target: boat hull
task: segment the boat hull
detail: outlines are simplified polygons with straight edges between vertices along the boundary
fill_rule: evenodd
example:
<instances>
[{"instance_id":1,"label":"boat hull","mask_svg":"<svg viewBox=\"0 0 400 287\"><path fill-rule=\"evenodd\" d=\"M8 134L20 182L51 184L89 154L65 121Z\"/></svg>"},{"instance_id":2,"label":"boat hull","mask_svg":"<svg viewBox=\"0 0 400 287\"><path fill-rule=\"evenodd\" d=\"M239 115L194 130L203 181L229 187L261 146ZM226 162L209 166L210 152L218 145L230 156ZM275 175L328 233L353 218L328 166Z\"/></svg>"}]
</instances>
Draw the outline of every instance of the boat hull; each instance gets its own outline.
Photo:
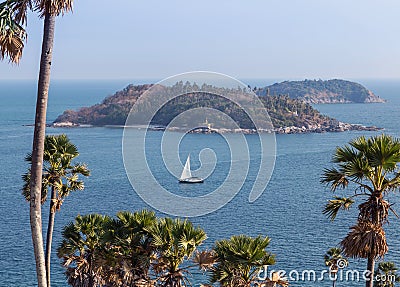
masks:
<instances>
[{"instance_id":1,"label":"boat hull","mask_svg":"<svg viewBox=\"0 0 400 287\"><path fill-rule=\"evenodd\" d=\"M186 183L190 184L197 183L202 183L205 181L201 178L195 177L189 177L191 178L181 179L178 181L181 183Z\"/></svg>"}]
</instances>

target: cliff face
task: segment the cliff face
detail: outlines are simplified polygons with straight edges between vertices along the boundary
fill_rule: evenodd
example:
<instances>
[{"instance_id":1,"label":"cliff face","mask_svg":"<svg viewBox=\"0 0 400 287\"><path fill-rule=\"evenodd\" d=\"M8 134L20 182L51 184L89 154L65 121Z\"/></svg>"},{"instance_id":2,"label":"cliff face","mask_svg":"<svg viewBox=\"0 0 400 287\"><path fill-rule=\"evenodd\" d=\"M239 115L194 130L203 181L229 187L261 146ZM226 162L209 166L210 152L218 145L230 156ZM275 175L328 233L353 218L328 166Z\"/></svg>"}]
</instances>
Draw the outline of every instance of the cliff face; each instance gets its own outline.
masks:
<instances>
[{"instance_id":1,"label":"cliff face","mask_svg":"<svg viewBox=\"0 0 400 287\"><path fill-rule=\"evenodd\" d=\"M113 125L124 125L128 114L131 108L135 103L138 97L152 85L137 85L139 86L129 85L124 89L115 93L115 94L104 99L102 103L89 107L83 107L77 111L69 110L64 111L62 115L58 116L54 123L62 123L66 126L81 125L92 125L96 126Z\"/></svg>"},{"instance_id":2,"label":"cliff face","mask_svg":"<svg viewBox=\"0 0 400 287\"><path fill-rule=\"evenodd\" d=\"M381 98L360 84L353 82L335 79L326 81L320 80L288 81L274 84L257 90L257 94L261 96L282 95L288 95L292 98L300 99L308 103L318 104L327 103L381 103L386 101Z\"/></svg>"}]
</instances>

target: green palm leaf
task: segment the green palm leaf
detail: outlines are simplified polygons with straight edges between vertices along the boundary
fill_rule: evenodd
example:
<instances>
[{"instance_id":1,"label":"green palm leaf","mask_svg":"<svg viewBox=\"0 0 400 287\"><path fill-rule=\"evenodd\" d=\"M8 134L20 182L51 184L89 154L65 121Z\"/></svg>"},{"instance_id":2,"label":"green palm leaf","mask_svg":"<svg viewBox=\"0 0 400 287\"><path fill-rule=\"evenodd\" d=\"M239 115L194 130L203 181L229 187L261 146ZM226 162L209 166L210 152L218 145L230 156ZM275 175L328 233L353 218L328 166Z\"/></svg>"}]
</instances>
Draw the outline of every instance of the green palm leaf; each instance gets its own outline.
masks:
<instances>
[{"instance_id":1,"label":"green palm leaf","mask_svg":"<svg viewBox=\"0 0 400 287\"><path fill-rule=\"evenodd\" d=\"M259 236L254 238L243 235L233 236L229 239L217 241L214 249L217 256L216 258L218 263L216 265L211 271L211 283L219 282L223 286L249 286L258 280L257 276L259 268L265 265L273 265L275 262L275 256L272 254L266 251L266 249L270 242L270 238Z\"/></svg>"},{"instance_id":2,"label":"green palm leaf","mask_svg":"<svg viewBox=\"0 0 400 287\"><path fill-rule=\"evenodd\" d=\"M329 220L334 221L337 215L340 210L349 210L352 205L354 204L354 200L350 198L334 196L335 199L329 200L329 201L326 205L322 213L326 215L331 219Z\"/></svg>"}]
</instances>

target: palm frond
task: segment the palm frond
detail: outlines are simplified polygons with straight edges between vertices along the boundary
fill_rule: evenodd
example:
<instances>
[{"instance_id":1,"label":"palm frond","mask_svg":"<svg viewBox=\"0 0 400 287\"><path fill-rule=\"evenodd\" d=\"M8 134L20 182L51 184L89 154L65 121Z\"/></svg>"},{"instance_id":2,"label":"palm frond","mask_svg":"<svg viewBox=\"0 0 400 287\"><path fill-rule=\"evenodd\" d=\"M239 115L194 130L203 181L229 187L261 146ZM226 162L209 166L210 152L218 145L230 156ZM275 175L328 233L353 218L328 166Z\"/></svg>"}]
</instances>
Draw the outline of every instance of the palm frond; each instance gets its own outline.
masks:
<instances>
[{"instance_id":1,"label":"palm frond","mask_svg":"<svg viewBox=\"0 0 400 287\"><path fill-rule=\"evenodd\" d=\"M213 251L207 250L205 250L200 252L198 251L197 250L194 256L193 261L193 262L197 264L201 270L205 271L210 270L211 270L216 263L217 261L216 253Z\"/></svg>"},{"instance_id":2,"label":"palm frond","mask_svg":"<svg viewBox=\"0 0 400 287\"><path fill-rule=\"evenodd\" d=\"M372 169L368 161L362 156L357 156L347 163L341 165L341 168L348 177L353 179L357 182L361 182L364 178L369 178L372 172Z\"/></svg>"},{"instance_id":3,"label":"palm frond","mask_svg":"<svg viewBox=\"0 0 400 287\"><path fill-rule=\"evenodd\" d=\"M27 24L27 17L28 11L32 10L33 4L32 0L16 0L12 1L9 0L10 6L11 6L14 13L14 20L19 24L23 26Z\"/></svg>"},{"instance_id":4,"label":"palm frond","mask_svg":"<svg viewBox=\"0 0 400 287\"><path fill-rule=\"evenodd\" d=\"M266 249L269 244L270 240L268 237L259 236L254 238L243 235L233 236L229 239L217 241L214 250L216 253L218 262L212 270L211 281L212 283L219 282L223 286L249 286L258 280L257 275L259 268L265 265L273 265L275 262L275 256L267 251Z\"/></svg>"},{"instance_id":5,"label":"palm frond","mask_svg":"<svg viewBox=\"0 0 400 287\"><path fill-rule=\"evenodd\" d=\"M366 136L362 136L350 141L350 143L349 144L359 152L363 153L367 153L369 145L369 141L364 137Z\"/></svg>"},{"instance_id":6,"label":"palm frond","mask_svg":"<svg viewBox=\"0 0 400 287\"><path fill-rule=\"evenodd\" d=\"M54 16L64 15L64 14L69 12L72 11L73 7L73 0L35 0L35 10L39 12L40 16L43 17L47 13Z\"/></svg>"},{"instance_id":7,"label":"palm frond","mask_svg":"<svg viewBox=\"0 0 400 287\"><path fill-rule=\"evenodd\" d=\"M326 266L328 266L330 271L338 272L337 271L338 269L344 267L348 265L348 261L347 258L342 255L342 250L341 248L333 247L335 248L330 248L326 253L324 257L324 261ZM341 265L340 267L339 265L339 261ZM342 265L345 264L345 266Z\"/></svg>"},{"instance_id":8,"label":"palm frond","mask_svg":"<svg viewBox=\"0 0 400 287\"><path fill-rule=\"evenodd\" d=\"M333 222L337 215L340 210L349 210L352 205L354 204L354 200L350 198L342 197L335 196L334 199L328 201L323 211L323 214L327 215L327 217Z\"/></svg>"},{"instance_id":9,"label":"palm frond","mask_svg":"<svg viewBox=\"0 0 400 287\"><path fill-rule=\"evenodd\" d=\"M397 273L398 270L396 266L393 262L379 262L378 267L375 271L376 276L374 277L377 279L374 283L374 287L394 287L396 284L396 282L400 282L400 277Z\"/></svg>"},{"instance_id":10,"label":"palm frond","mask_svg":"<svg viewBox=\"0 0 400 287\"><path fill-rule=\"evenodd\" d=\"M32 161L32 153L28 153L25 157L24 160L28 162L29 163L33 162Z\"/></svg>"},{"instance_id":11,"label":"palm frond","mask_svg":"<svg viewBox=\"0 0 400 287\"><path fill-rule=\"evenodd\" d=\"M31 172L29 168L28 171L21 176L22 180L23 180L22 195L24 196L25 200L29 202L30 200L30 188ZM48 179L45 175L42 178L42 183L41 200L41 204L44 204L47 198L49 184Z\"/></svg>"},{"instance_id":12,"label":"palm frond","mask_svg":"<svg viewBox=\"0 0 400 287\"><path fill-rule=\"evenodd\" d=\"M351 148L351 146L346 145L343 147L337 147L332 159L332 162L337 163L346 163L350 161L351 161L355 156L356 158L358 153Z\"/></svg>"},{"instance_id":13,"label":"palm frond","mask_svg":"<svg viewBox=\"0 0 400 287\"><path fill-rule=\"evenodd\" d=\"M86 177L89 176L90 176L90 171L87 166L86 164L78 163L72 167L71 172L73 174L79 174Z\"/></svg>"},{"instance_id":14,"label":"palm frond","mask_svg":"<svg viewBox=\"0 0 400 287\"><path fill-rule=\"evenodd\" d=\"M331 186L331 190L335 192L337 188L345 188L349 185L349 181L346 177L346 174L343 172L335 168L330 168L332 169L324 169L324 171L320 181L322 184L326 184Z\"/></svg>"},{"instance_id":15,"label":"palm frond","mask_svg":"<svg viewBox=\"0 0 400 287\"><path fill-rule=\"evenodd\" d=\"M391 172L396 169L397 165L400 161L400 144L398 140L391 137L392 136L384 135L372 137L369 141L370 149L368 155L369 160L374 168L380 166L386 171Z\"/></svg>"},{"instance_id":16,"label":"palm frond","mask_svg":"<svg viewBox=\"0 0 400 287\"><path fill-rule=\"evenodd\" d=\"M356 225L350 228L351 231L348 234L341 242L342 249L345 256L353 258L368 258L371 256L375 258L383 257L387 253L388 249L385 233L382 227L378 225L373 224L367 221L359 221Z\"/></svg>"},{"instance_id":17,"label":"palm frond","mask_svg":"<svg viewBox=\"0 0 400 287\"><path fill-rule=\"evenodd\" d=\"M8 0L0 4L0 60L7 58L12 62L18 64L22 56L22 52L24 47L24 43L26 39L26 32L24 28L20 25L18 23L15 18L15 13Z\"/></svg>"}]
</instances>

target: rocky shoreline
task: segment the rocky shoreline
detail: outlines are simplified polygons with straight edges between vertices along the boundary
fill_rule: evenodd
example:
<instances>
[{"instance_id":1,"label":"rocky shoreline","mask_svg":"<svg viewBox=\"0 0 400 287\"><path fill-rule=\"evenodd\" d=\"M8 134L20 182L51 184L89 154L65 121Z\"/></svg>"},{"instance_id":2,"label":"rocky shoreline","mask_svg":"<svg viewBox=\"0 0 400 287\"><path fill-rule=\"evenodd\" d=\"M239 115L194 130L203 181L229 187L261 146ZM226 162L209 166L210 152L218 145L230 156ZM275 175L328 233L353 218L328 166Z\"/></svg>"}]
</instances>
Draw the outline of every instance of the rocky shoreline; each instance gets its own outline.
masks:
<instances>
[{"instance_id":1,"label":"rocky shoreline","mask_svg":"<svg viewBox=\"0 0 400 287\"><path fill-rule=\"evenodd\" d=\"M302 127L301 128L292 126L293 127L288 127L275 129L275 133L280 134L289 134L310 133L317 133L334 132L357 131L377 131L382 130L384 129L379 127L373 126L366 126L357 124L353 124L343 123L340 122L337 126L314 126L310 128Z\"/></svg>"},{"instance_id":2,"label":"rocky shoreline","mask_svg":"<svg viewBox=\"0 0 400 287\"><path fill-rule=\"evenodd\" d=\"M378 131L384 129L374 126L366 126L358 124L352 124L339 122L337 125L323 125L317 124L299 127L294 126L284 127L280 127L272 129L263 129L259 130L251 129L224 129L201 127L192 130L188 133L199 133L203 134L222 133L241 133L246 134L265 133L288 134L320 133L331 132L360 131ZM54 128L75 128L79 127L83 128L94 127L101 127L85 124L83 125L70 122L58 122L47 126ZM172 127L152 126L147 129L154 131L162 131L169 130L167 131L185 132L188 130L178 127ZM117 128L123 128L126 126L120 125L106 125L102 127ZM146 126L136 126L131 128L146 129Z\"/></svg>"}]
</instances>

